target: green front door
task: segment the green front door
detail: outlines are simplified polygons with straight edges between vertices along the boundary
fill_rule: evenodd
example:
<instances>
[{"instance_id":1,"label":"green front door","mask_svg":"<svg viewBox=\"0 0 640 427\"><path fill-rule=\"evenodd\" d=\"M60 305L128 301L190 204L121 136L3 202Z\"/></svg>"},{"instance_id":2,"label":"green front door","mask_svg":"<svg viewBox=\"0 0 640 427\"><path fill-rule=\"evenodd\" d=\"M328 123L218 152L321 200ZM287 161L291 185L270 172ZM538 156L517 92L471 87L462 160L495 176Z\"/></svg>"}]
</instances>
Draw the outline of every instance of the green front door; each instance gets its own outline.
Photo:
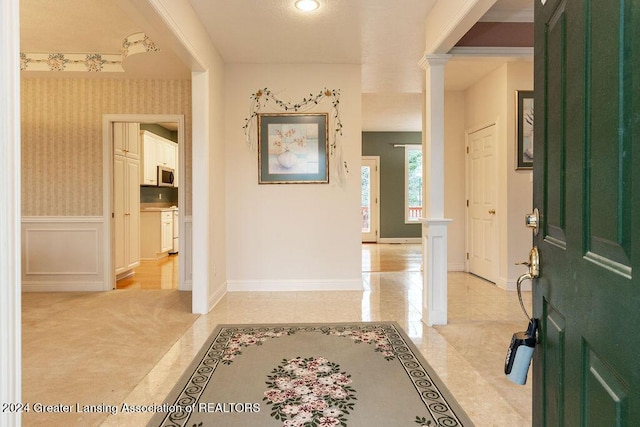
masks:
<instances>
[{"instance_id":1,"label":"green front door","mask_svg":"<svg viewBox=\"0 0 640 427\"><path fill-rule=\"evenodd\" d=\"M640 0L535 0L535 115L534 204L541 212L541 227L533 243L539 248L541 264L540 277L534 283L534 313L540 320L539 344L534 357L534 426L640 426Z\"/></svg>"}]
</instances>

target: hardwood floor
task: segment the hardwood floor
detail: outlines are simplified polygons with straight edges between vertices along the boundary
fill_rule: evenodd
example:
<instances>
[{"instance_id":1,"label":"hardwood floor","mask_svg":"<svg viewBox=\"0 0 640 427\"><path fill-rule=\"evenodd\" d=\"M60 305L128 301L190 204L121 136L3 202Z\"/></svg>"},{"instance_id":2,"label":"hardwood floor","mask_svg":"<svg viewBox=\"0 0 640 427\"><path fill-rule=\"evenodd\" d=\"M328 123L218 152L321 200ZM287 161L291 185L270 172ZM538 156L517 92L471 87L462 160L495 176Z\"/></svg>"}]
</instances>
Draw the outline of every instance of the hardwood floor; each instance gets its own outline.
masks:
<instances>
[{"instance_id":1,"label":"hardwood floor","mask_svg":"<svg viewBox=\"0 0 640 427\"><path fill-rule=\"evenodd\" d=\"M362 272L391 272L410 271L417 272L422 270L422 253L420 244L390 244L362 243Z\"/></svg>"},{"instance_id":2,"label":"hardwood floor","mask_svg":"<svg viewBox=\"0 0 640 427\"><path fill-rule=\"evenodd\" d=\"M116 289L166 289L178 289L178 254L170 255L159 260L147 261L141 261L141 265L135 269L135 275L116 282Z\"/></svg>"},{"instance_id":3,"label":"hardwood floor","mask_svg":"<svg viewBox=\"0 0 640 427\"><path fill-rule=\"evenodd\" d=\"M417 244L386 244L364 243L362 247L362 272L421 271L421 246ZM135 269L135 275L116 282L116 289L178 289L178 253L155 261L141 261L141 265Z\"/></svg>"}]
</instances>

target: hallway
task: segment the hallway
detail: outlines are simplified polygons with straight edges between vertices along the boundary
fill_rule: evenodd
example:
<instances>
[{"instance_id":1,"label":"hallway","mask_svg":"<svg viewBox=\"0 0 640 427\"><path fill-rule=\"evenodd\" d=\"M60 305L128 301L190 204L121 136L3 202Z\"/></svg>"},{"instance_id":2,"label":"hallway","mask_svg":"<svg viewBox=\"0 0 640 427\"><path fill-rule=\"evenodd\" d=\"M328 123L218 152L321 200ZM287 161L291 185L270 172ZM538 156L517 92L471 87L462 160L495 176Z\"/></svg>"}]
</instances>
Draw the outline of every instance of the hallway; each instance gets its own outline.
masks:
<instances>
[{"instance_id":1,"label":"hallway","mask_svg":"<svg viewBox=\"0 0 640 427\"><path fill-rule=\"evenodd\" d=\"M23 294L23 401L52 404L111 405L160 403L214 327L220 323L290 323L394 320L402 326L477 426L529 426L531 422L530 384L524 387L511 384L502 373L504 355L512 333L525 327L515 293L502 291L489 283L465 273L449 272L449 325L430 328L421 322L421 296L420 245L376 245L362 250L369 253L368 270L387 270L363 272L364 291L228 293L209 314L200 316L189 313L191 294L170 290L134 290L119 292L93 293ZM23 416L23 426L67 425L72 426L143 426L150 414L111 415L106 413L37 414L32 412ZM385 259L396 258L397 263L381 263ZM526 294L525 304L530 305L530 295Z\"/></svg>"}]
</instances>

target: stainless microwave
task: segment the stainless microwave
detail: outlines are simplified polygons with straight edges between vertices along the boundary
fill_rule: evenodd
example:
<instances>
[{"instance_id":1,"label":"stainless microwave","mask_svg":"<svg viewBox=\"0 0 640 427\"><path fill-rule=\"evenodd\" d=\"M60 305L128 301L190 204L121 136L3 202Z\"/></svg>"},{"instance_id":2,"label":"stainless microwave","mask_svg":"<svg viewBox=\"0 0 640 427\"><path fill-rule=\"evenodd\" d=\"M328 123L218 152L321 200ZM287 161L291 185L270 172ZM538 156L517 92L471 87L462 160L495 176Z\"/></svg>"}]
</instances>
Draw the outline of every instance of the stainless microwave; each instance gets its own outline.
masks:
<instances>
[{"instance_id":1,"label":"stainless microwave","mask_svg":"<svg viewBox=\"0 0 640 427\"><path fill-rule=\"evenodd\" d=\"M175 173L174 169L161 166L157 166L157 182L159 187L174 187Z\"/></svg>"}]
</instances>

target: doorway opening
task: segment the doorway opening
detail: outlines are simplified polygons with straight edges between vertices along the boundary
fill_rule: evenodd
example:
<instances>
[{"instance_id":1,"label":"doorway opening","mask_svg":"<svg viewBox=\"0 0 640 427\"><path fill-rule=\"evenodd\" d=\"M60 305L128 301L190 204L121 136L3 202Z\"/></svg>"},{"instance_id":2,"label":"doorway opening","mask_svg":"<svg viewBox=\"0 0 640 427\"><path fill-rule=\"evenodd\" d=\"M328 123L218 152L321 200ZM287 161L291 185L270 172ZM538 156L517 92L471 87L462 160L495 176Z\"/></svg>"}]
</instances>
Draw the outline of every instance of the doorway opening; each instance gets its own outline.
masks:
<instances>
[{"instance_id":1,"label":"doorway opening","mask_svg":"<svg viewBox=\"0 0 640 427\"><path fill-rule=\"evenodd\" d=\"M106 244L105 253L109 255L105 263L107 289L171 289L186 290L185 277L185 261L190 255L190 248L179 238L185 228L182 212L185 205L185 140L184 117L180 115L105 115L103 119L104 153L105 222L108 226Z\"/></svg>"},{"instance_id":2,"label":"doorway opening","mask_svg":"<svg viewBox=\"0 0 640 427\"><path fill-rule=\"evenodd\" d=\"M379 180L380 173L379 168L380 159L379 156L363 156L361 166L361 222L362 242L377 242L379 237L379 204L380 200L379 189L380 185Z\"/></svg>"}]
</instances>

